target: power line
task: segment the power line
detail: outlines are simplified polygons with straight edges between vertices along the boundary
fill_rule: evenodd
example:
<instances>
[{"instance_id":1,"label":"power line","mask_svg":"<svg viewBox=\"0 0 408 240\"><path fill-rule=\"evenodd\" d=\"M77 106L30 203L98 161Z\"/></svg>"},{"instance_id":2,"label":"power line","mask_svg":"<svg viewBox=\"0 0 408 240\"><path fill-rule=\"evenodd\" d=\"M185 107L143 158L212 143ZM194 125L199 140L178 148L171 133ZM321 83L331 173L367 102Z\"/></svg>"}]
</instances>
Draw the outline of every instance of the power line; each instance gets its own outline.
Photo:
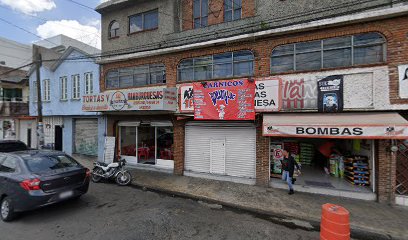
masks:
<instances>
[{"instance_id":1,"label":"power line","mask_svg":"<svg viewBox=\"0 0 408 240\"><path fill-rule=\"evenodd\" d=\"M58 45L57 44L52 42L47 39L44 39L36 34L29 31L12 23L2 18L0 18L0 21L2 21L21 30L30 34L36 36L36 37L46 41L54 45Z\"/></svg>"},{"instance_id":2,"label":"power line","mask_svg":"<svg viewBox=\"0 0 408 240\"><path fill-rule=\"evenodd\" d=\"M95 9L86 5L83 4L75 1L73 0L65 0L71 2L84 8L92 10L94 13L95 11Z\"/></svg>"}]
</instances>

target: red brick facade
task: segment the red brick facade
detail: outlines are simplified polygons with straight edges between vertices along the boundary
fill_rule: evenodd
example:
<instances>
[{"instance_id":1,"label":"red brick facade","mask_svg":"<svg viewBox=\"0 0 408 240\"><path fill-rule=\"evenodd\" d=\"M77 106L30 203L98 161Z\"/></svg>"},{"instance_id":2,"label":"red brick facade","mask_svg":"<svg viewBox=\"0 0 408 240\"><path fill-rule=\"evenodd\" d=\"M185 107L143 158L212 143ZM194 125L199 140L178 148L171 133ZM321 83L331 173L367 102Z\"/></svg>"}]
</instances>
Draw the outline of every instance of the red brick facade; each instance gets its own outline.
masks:
<instances>
[{"instance_id":1,"label":"red brick facade","mask_svg":"<svg viewBox=\"0 0 408 240\"><path fill-rule=\"evenodd\" d=\"M407 38L408 28L408 18L403 17L365 23L354 24L346 26L316 30L303 33L288 34L283 36L271 37L236 43L226 43L222 45L151 57L107 64L103 65L101 76L101 91L105 91L104 78L108 70L123 67L141 65L149 63L164 63L166 67L166 85L173 88L177 83L177 65L182 59L232 51L243 50L250 50L254 53L255 59L254 67L255 73L255 77L263 77L271 75L270 68L270 56L272 51L276 46L289 43L301 42L368 32L378 32L384 35L387 40L387 62L383 64L376 64L389 66L390 81L389 80L390 94L390 100L392 104L408 104L408 99L399 99L398 94L398 64L408 64L408 42ZM388 149L384 146L387 141L380 141L377 150L377 174L378 182L377 186L379 201L383 202L392 199L393 191L395 187L395 171L396 163L395 158L392 158ZM269 139L262 137L261 128L257 127L257 158L256 164L257 184L265 186L269 183L269 158L268 149ZM184 167L184 121L180 121L174 120L174 138L177 151L175 153L175 174L182 174ZM183 6L183 19L189 14L191 20L192 0L185 0ZM214 13L221 1L213 0L211 7L214 8ZM183 29L187 29L193 23L183 21ZM261 123L261 118L256 122ZM254 13L248 10L250 15Z\"/></svg>"}]
</instances>

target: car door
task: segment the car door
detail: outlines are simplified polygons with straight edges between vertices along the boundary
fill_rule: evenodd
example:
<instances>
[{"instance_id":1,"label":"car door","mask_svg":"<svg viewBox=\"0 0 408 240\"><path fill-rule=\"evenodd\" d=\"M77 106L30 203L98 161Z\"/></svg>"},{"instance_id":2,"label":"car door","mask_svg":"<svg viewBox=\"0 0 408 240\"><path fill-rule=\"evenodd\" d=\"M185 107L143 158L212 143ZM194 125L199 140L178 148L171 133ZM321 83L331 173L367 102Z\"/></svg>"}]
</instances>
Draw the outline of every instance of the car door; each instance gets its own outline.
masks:
<instances>
[{"instance_id":1,"label":"car door","mask_svg":"<svg viewBox=\"0 0 408 240\"><path fill-rule=\"evenodd\" d=\"M19 168L18 167L17 158L13 156L9 155L3 155L3 157L0 157L0 186L1 190L0 191L2 194L11 195L14 193L12 190L13 187L11 183L14 182L13 176L17 173Z\"/></svg>"}]
</instances>

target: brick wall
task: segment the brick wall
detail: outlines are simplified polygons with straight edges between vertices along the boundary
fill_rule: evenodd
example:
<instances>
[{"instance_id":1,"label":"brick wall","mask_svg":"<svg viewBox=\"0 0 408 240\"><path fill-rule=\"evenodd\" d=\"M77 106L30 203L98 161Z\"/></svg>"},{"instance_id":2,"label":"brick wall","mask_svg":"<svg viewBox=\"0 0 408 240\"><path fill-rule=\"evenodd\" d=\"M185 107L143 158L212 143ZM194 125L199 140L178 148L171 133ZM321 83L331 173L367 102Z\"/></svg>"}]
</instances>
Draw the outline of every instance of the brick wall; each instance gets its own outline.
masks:
<instances>
[{"instance_id":1,"label":"brick wall","mask_svg":"<svg viewBox=\"0 0 408 240\"><path fill-rule=\"evenodd\" d=\"M173 117L174 137L174 174L179 175L183 175L184 167L184 160L185 132L185 124L186 120L177 120L177 117Z\"/></svg>"},{"instance_id":2,"label":"brick wall","mask_svg":"<svg viewBox=\"0 0 408 240\"><path fill-rule=\"evenodd\" d=\"M256 148L256 184L262 186L268 186L269 184L270 177L269 154L269 138L267 137L263 137L262 134L262 119L263 121L262 115L257 115L256 128L256 143L257 141Z\"/></svg>"},{"instance_id":3,"label":"brick wall","mask_svg":"<svg viewBox=\"0 0 408 240\"><path fill-rule=\"evenodd\" d=\"M395 153L390 153L391 141L389 140L380 140L376 142L376 152L377 156L376 161L377 168L376 172L377 178L377 191L378 201L382 203L393 203L395 198L396 174L396 158Z\"/></svg>"},{"instance_id":4,"label":"brick wall","mask_svg":"<svg viewBox=\"0 0 408 240\"><path fill-rule=\"evenodd\" d=\"M181 8L182 24L182 30L188 30L193 29L193 0L184 0L181 2L182 6Z\"/></svg>"}]
</instances>

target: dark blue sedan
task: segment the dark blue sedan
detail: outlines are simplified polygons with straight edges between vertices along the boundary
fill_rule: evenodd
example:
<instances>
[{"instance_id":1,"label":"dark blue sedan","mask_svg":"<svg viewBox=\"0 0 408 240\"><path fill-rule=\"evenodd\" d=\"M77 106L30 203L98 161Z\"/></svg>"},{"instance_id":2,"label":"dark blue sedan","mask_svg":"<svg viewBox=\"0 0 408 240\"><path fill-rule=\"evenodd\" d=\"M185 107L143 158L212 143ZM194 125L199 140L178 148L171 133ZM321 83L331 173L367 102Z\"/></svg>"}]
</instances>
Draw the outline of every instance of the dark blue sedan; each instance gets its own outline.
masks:
<instances>
[{"instance_id":1,"label":"dark blue sedan","mask_svg":"<svg viewBox=\"0 0 408 240\"><path fill-rule=\"evenodd\" d=\"M0 216L3 221L11 221L16 215L19 212L31 210L69 199L78 198L87 192L90 179L90 170L81 165L71 157L62 152L41 150L29 150L9 153L0 153Z\"/></svg>"}]
</instances>

